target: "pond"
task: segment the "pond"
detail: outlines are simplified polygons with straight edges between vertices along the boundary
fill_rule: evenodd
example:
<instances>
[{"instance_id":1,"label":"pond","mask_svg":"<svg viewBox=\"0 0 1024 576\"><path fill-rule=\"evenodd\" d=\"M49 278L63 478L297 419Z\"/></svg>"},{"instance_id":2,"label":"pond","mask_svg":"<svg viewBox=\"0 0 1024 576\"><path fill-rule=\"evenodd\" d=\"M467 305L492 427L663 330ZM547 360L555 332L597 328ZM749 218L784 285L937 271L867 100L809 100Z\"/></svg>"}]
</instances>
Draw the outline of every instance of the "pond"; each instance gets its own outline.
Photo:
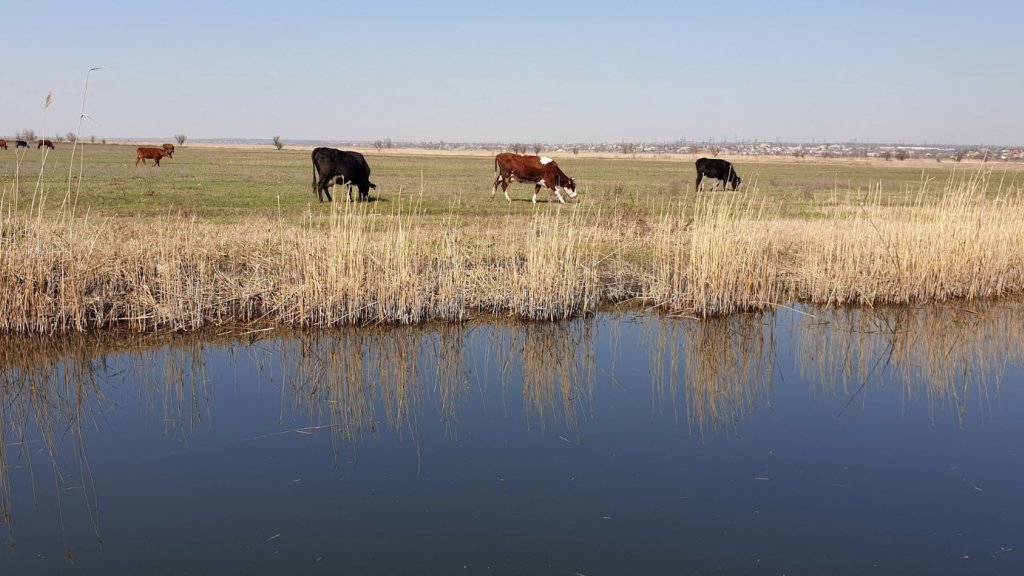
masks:
<instances>
[{"instance_id":1,"label":"pond","mask_svg":"<svg viewBox=\"0 0 1024 576\"><path fill-rule=\"evenodd\" d=\"M997 302L877 309L832 310L780 308L773 313L701 320L612 311L565 323L476 323L287 334L261 332L162 337L7 338L0 357L2 525L10 546L0 557L0 574L521 574L1024 574L1024 369L1024 303Z\"/></svg>"}]
</instances>

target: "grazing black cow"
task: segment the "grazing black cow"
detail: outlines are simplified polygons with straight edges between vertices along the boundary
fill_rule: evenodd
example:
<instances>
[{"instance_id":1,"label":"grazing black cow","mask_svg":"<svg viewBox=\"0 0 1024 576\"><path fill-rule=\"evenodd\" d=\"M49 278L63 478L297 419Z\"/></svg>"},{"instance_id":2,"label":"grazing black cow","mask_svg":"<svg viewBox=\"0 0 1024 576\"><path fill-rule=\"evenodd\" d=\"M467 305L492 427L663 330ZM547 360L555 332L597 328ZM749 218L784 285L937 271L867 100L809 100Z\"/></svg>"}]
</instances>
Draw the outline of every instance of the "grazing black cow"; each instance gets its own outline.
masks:
<instances>
[{"instance_id":1,"label":"grazing black cow","mask_svg":"<svg viewBox=\"0 0 1024 576\"><path fill-rule=\"evenodd\" d=\"M719 159L699 158L695 163L697 174L695 187L699 189L702 179L705 177L721 180L723 184L723 190L727 189L727 184L731 184L734 191L741 185L741 179L730 162Z\"/></svg>"},{"instance_id":2,"label":"grazing black cow","mask_svg":"<svg viewBox=\"0 0 1024 576\"><path fill-rule=\"evenodd\" d=\"M19 148L26 148L26 150L29 146L27 141L18 139L20 140L15 140L16 149Z\"/></svg>"},{"instance_id":3,"label":"grazing black cow","mask_svg":"<svg viewBox=\"0 0 1024 576\"><path fill-rule=\"evenodd\" d=\"M359 199L364 200L369 200L369 189L377 187L369 181L370 169L363 155L357 152L336 150L332 148L319 147L314 149L312 153L313 175L313 186L320 202L323 202L323 195L326 194L328 201L334 201L328 189L336 183L348 185L348 199L352 202L352 185L358 186L359 192Z\"/></svg>"}]
</instances>

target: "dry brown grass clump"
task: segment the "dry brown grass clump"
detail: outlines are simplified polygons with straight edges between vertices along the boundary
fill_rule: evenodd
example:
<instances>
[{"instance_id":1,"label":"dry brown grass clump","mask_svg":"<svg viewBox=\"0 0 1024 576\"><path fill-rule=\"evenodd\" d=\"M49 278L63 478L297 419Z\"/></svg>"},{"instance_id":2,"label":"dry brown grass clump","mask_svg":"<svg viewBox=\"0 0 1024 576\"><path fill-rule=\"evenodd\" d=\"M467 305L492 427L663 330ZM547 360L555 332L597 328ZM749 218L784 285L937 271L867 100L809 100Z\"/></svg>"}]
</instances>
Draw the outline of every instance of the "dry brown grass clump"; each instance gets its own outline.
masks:
<instances>
[{"instance_id":1,"label":"dry brown grass clump","mask_svg":"<svg viewBox=\"0 0 1024 576\"><path fill-rule=\"evenodd\" d=\"M595 309L599 298L595 259L589 252L590 237L577 211L556 209L538 211L525 227L515 223L494 229L495 248L487 253L470 253L461 244L456 222L432 222L399 208L389 216L341 202L326 216L310 216L301 227L263 219L247 224L212 224L179 215L143 222L96 222L86 218L4 217L0 228L0 331L50 333L125 326L133 330L195 330L205 325L245 321L309 327L383 323L411 324L429 320L460 321L478 309L528 319L564 319Z\"/></svg>"},{"instance_id":2,"label":"dry brown grass clump","mask_svg":"<svg viewBox=\"0 0 1024 576\"><path fill-rule=\"evenodd\" d=\"M898 304L966 298L989 298L1018 293L1024 288L1024 247L1021 226L1024 207L1020 187L1001 187L994 198L985 195L991 173L975 173L948 180L940 190L937 201L931 200L933 182L926 182L917 189L891 199L877 189L861 201L847 206L835 203L824 220L793 227L791 234L801 256L792 262L789 273L793 278L792 291L795 298L825 304Z\"/></svg>"}]
</instances>

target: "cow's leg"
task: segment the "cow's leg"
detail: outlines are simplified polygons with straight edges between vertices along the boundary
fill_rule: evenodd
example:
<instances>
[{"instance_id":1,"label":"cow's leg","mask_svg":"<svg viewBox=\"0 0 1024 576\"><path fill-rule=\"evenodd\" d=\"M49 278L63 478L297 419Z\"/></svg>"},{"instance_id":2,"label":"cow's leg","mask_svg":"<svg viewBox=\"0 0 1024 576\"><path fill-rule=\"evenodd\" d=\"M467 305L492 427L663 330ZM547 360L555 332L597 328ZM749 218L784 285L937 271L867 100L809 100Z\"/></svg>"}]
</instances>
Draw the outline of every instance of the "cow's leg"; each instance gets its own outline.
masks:
<instances>
[{"instance_id":1,"label":"cow's leg","mask_svg":"<svg viewBox=\"0 0 1024 576\"><path fill-rule=\"evenodd\" d=\"M700 189L700 185L702 181L703 177L703 173L699 172L698 171L695 186L695 191L699 191Z\"/></svg>"},{"instance_id":2,"label":"cow's leg","mask_svg":"<svg viewBox=\"0 0 1024 576\"><path fill-rule=\"evenodd\" d=\"M492 196L495 194L497 186L500 185L503 191L504 196L508 202L512 202L507 192L507 189L509 185L511 180L507 175L499 174L496 178L492 187Z\"/></svg>"},{"instance_id":3,"label":"cow's leg","mask_svg":"<svg viewBox=\"0 0 1024 576\"><path fill-rule=\"evenodd\" d=\"M160 157L157 157L153 160L155 160L155 166L158 167L160 166Z\"/></svg>"},{"instance_id":4,"label":"cow's leg","mask_svg":"<svg viewBox=\"0 0 1024 576\"><path fill-rule=\"evenodd\" d=\"M136 168L141 160L144 165L145 165L145 160L141 157L137 157L136 166Z\"/></svg>"},{"instance_id":5,"label":"cow's leg","mask_svg":"<svg viewBox=\"0 0 1024 576\"><path fill-rule=\"evenodd\" d=\"M323 195L326 195L329 202L333 202L333 199L328 188L332 185L332 179L330 175L321 175L317 189L319 201L323 203Z\"/></svg>"},{"instance_id":6,"label":"cow's leg","mask_svg":"<svg viewBox=\"0 0 1024 576\"><path fill-rule=\"evenodd\" d=\"M535 186L534 192L532 198L532 203L536 204L538 195L541 188L541 183L536 183Z\"/></svg>"},{"instance_id":7,"label":"cow's leg","mask_svg":"<svg viewBox=\"0 0 1024 576\"><path fill-rule=\"evenodd\" d=\"M560 187L557 186L553 188L554 193L556 197L561 204L565 204L565 202L559 190Z\"/></svg>"}]
</instances>

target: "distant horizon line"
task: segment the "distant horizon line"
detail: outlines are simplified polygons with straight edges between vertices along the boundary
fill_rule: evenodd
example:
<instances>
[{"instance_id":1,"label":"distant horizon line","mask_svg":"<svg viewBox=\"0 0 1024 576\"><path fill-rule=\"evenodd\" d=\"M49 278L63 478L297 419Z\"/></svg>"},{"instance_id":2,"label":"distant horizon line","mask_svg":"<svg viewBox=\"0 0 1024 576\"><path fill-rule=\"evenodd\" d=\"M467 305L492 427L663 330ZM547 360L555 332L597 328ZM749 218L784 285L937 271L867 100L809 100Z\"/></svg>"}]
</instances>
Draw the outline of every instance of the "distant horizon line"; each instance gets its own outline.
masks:
<instances>
[{"instance_id":1,"label":"distant horizon line","mask_svg":"<svg viewBox=\"0 0 1024 576\"><path fill-rule=\"evenodd\" d=\"M447 145L458 146L501 147L517 144L522 144L528 147L538 144L544 147L588 145L586 146L618 146L624 144L660 146L717 145L736 145L767 144L801 146L863 146L917 148L1019 148L1024 146L1019 144L951 143L917 143L849 140L841 141L810 141L757 139L735 140L691 140L686 139L670 141L629 140L613 141L579 141L575 142L511 141L435 140L391 140L392 147L414 147ZM374 147L376 143L388 139L362 140L364 139L281 138L283 143L308 145L325 144L338 144ZM273 145L273 138L218 137L197 138L187 137L186 144L190 141L198 143L256 143ZM126 141L130 142L167 140L161 137L106 137L102 140Z\"/></svg>"}]
</instances>

